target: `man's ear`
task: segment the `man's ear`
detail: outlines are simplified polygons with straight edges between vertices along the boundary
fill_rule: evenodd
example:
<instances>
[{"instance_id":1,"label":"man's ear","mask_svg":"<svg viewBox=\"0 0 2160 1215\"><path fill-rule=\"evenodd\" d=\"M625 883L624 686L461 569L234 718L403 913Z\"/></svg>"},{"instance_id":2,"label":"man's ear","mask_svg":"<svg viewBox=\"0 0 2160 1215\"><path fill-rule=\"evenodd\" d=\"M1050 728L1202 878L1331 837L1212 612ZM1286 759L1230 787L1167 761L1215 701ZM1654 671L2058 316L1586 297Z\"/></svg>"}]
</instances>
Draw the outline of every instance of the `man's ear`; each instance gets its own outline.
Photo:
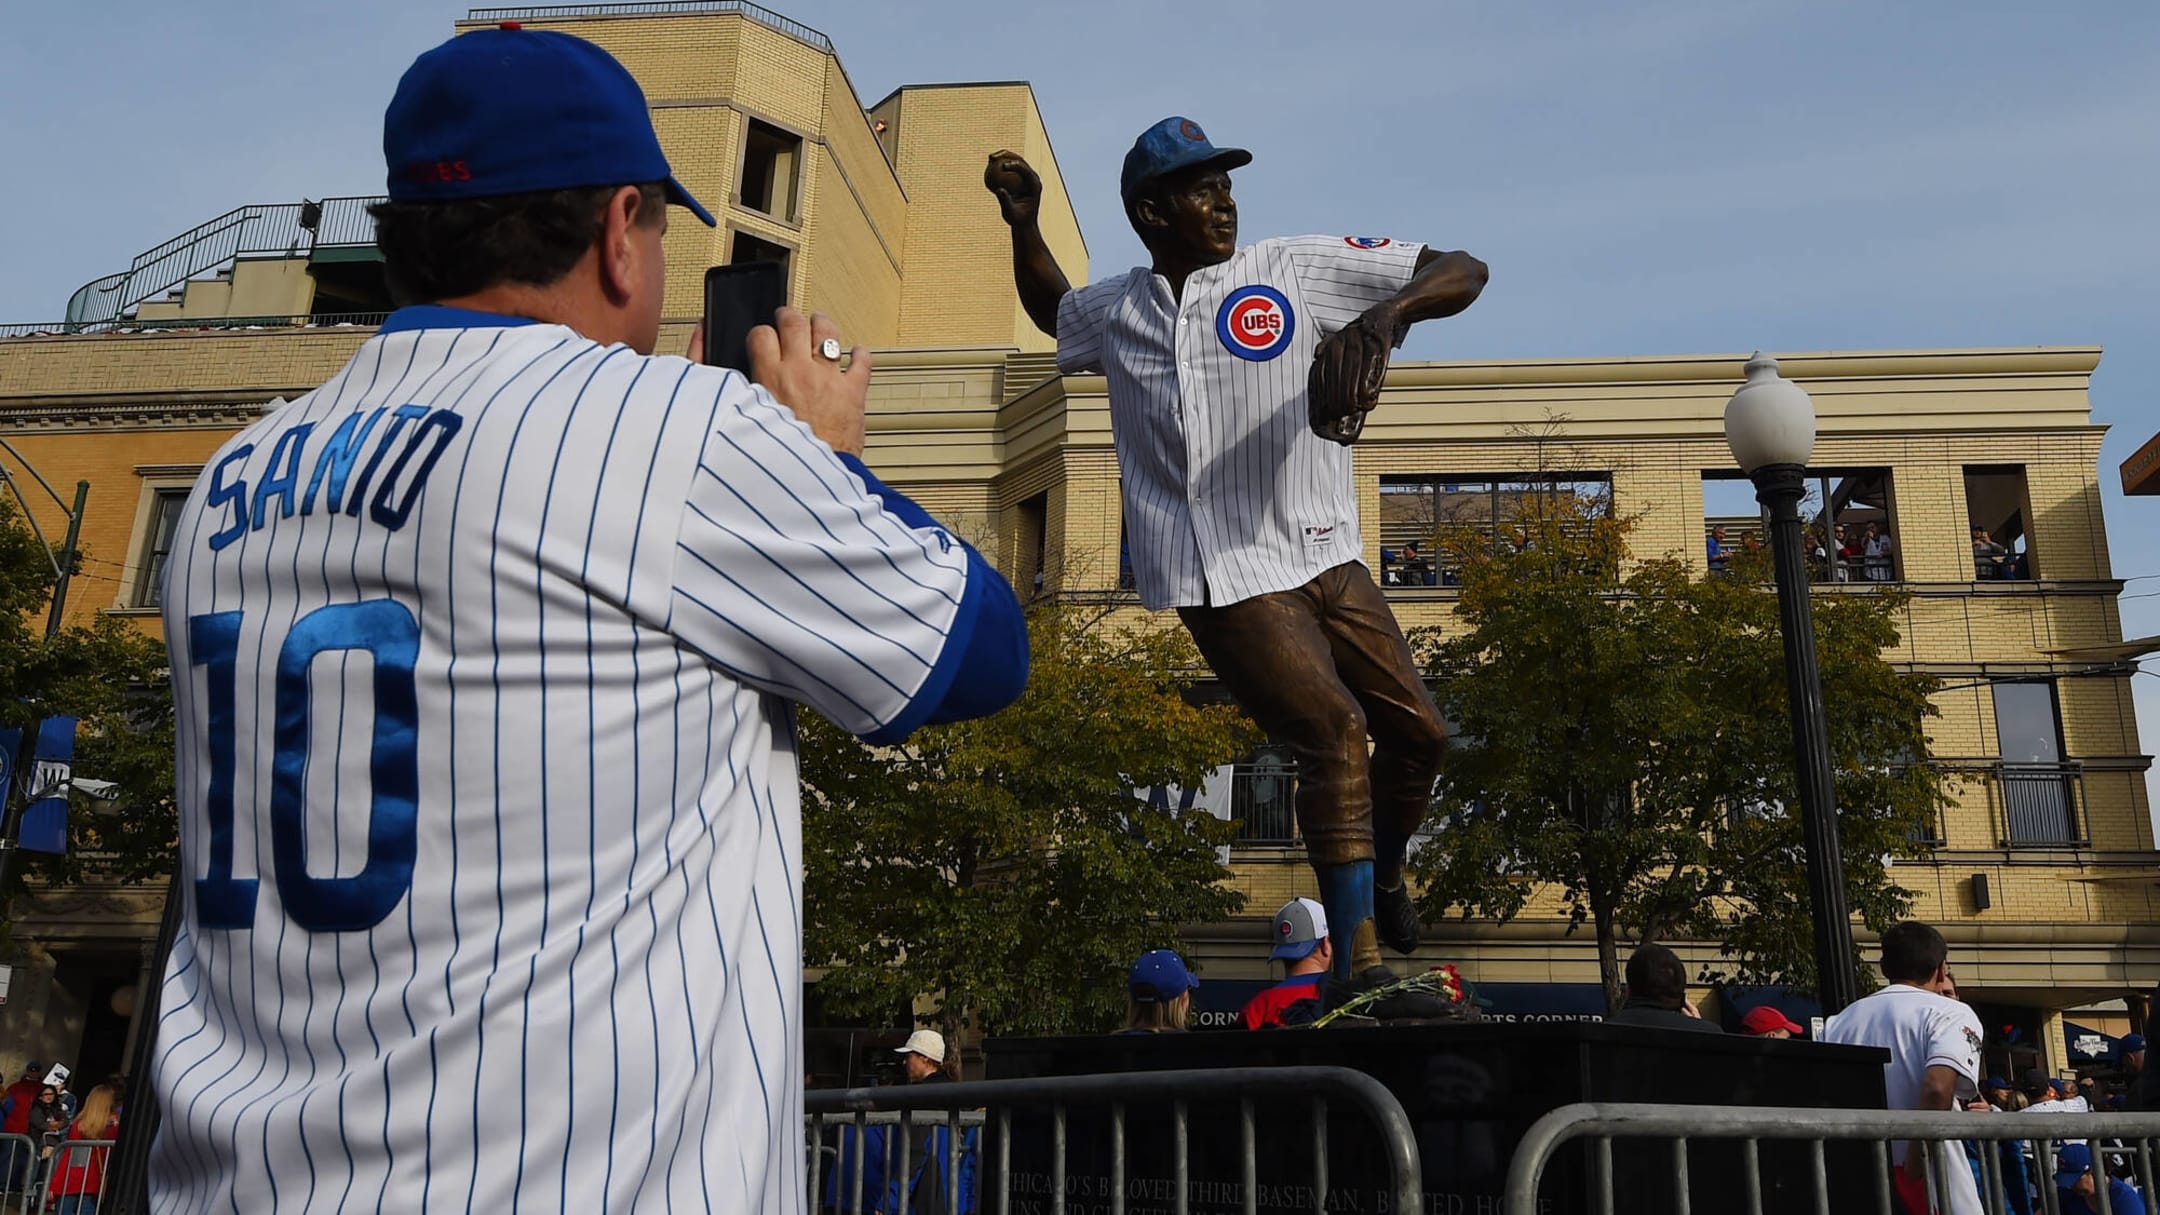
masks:
<instances>
[{"instance_id":1,"label":"man's ear","mask_svg":"<svg viewBox=\"0 0 2160 1215\"><path fill-rule=\"evenodd\" d=\"M643 194L637 186L625 186L617 189L605 203L601 217L599 240L599 269L602 287L613 302L622 303L634 294L644 275L650 275L655 268L639 264L638 253L632 231L643 216Z\"/></svg>"}]
</instances>

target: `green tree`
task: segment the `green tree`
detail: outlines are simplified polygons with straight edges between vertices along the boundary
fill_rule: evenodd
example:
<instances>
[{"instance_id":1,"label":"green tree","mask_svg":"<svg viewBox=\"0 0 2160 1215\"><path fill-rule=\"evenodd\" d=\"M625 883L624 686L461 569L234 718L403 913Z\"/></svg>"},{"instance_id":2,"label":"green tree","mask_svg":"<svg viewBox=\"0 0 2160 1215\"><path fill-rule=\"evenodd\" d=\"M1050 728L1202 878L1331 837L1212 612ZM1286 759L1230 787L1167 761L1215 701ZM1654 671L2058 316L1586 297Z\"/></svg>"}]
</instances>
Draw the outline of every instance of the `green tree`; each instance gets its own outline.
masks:
<instances>
[{"instance_id":1,"label":"green tree","mask_svg":"<svg viewBox=\"0 0 2160 1215\"><path fill-rule=\"evenodd\" d=\"M78 776L114 782L116 799L100 802L76 795L69 811L69 853L59 858L32 853L10 889L0 892L0 908L10 908L28 876L50 883L78 881L91 869L107 880L138 882L169 872L174 843L172 708L165 647L121 619L100 615L87 624L67 624L48 638L45 627L55 575L47 549L21 520L12 502L0 501L0 690L0 726L29 730L47 716L72 715L79 719L74 770Z\"/></svg>"},{"instance_id":2,"label":"green tree","mask_svg":"<svg viewBox=\"0 0 2160 1215\"><path fill-rule=\"evenodd\" d=\"M1764 553L1738 553L1727 572L1698 578L1678 559L1629 560L1630 520L1610 517L1600 504L1563 492L1524 496L1499 543L1467 533L1442 537L1463 571L1457 633L1424 630L1416 640L1461 737L1436 790L1434 835L1415 860L1426 912L1513 918L1540 889L1557 889L1573 930L1592 924L1609 1006L1618 1004L1621 938L1717 940L1723 962L1704 977L1813 987L1815 972L1777 608ZM1941 775L1923 763L1933 678L1901 672L1882 655L1897 643L1904 593L1872 589L1814 596L1813 605L1829 724L1848 901L1869 927L1880 930L1907 913L1912 899L1891 875L1890 858L1920 854L1947 800Z\"/></svg>"},{"instance_id":3,"label":"green tree","mask_svg":"<svg viewBox=\"0 0 2160 1215\"><path fill-rule=\"evenodd\" d=\"M868 748L815 716L802 720L807 963L830 968L817 987L829 1008L880 1017L925 995L936 999L948 1034L970 1022L1003 1033L1091 1032L1106 1029L1123 1013L1123 974L1139 952L1175 944L1177 924L1219 921L1243 905L1217 855L1235 828L1202 810L1148 805L1134 790L1169 786L1196 789L1210 770L1233 759L1252 742L1249 723L1233 708L1188 700L1199 660L1182 630L1113 628L1100 610L1052 603L1030 611L1032 669L1028 690L1015 705L988 719L924 729L899 748Z\"/></svg>"}]
</instances>

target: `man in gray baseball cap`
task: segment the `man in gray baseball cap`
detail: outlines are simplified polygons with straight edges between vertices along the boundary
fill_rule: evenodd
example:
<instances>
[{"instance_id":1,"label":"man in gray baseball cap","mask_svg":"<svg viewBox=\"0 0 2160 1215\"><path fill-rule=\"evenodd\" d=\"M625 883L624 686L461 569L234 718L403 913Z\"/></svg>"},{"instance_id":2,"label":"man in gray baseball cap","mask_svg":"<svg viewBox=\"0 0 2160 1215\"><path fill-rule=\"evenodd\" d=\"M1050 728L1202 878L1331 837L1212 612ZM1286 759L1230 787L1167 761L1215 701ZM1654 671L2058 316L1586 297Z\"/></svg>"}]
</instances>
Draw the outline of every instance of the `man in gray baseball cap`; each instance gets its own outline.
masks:
<instances>
[{"instance_id":1,"label":"man in gray baseball cap","mask_svg":"<svg viewBox=\"0 0 2160 1215\"><path fill-rule=\"evenodd\" d=\"M1284 905L1274 917L1270 960L1287 963L1284 981L1257 994L1245 1007L1241 1017L1247 1029L1275 1028L1309 1023L1321 1013L1324 1002L1324 988L1334 957L1325 909L1318 901L1299 897Z\"/></svg>"}]
</instances>

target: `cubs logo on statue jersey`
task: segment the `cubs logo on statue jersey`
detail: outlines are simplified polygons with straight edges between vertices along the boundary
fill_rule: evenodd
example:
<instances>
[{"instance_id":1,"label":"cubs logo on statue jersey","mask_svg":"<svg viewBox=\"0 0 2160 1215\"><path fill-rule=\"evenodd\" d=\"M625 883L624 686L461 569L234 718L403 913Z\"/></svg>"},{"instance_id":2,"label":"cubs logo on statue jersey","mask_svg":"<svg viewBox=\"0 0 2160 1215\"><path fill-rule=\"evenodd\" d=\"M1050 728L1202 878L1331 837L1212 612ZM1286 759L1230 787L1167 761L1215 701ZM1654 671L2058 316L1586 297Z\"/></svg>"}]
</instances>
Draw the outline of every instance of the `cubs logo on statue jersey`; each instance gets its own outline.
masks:
<instances>
[{"instance_id":1,"label":"cubs logo on statue jersey","mask_svg":"<svg viewBox=\"0 0 2160 1215\"><path fill-rule=\"evenodd\" d=\"M1241 358L1257 361L1272 359L1288 348L1295 331L1295 314L1287 298L1274 288L1256 285L1236 289L1224 300L1217 317L1218 333L1226 349Z\"/></svg>"}]
</instances>

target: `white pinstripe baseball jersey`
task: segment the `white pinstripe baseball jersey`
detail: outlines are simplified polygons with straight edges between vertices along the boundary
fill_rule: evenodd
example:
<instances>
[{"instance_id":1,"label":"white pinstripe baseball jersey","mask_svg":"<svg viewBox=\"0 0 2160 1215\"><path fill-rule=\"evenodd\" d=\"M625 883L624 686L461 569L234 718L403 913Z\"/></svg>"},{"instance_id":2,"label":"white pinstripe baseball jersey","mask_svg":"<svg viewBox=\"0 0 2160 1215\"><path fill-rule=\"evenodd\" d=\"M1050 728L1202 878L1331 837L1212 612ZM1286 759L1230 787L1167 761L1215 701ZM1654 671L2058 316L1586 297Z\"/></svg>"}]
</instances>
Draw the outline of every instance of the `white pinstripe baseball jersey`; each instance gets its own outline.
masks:
<instances>
[{"instance_id":1,"label":"white pinstripe baseball jersey","mask_svg":"<svg viewBox=\"0 0 2160 1215\"><path fill-rule=\"evenodd\" d=\"M165 1117L152 1164L156 1211L803 1211L799 804L791 701L868 737L899 738L949 703L982 628L1019 620L1009 589L969 551L733 373L595 344L562 327L425 307L398 313L331 382L263 419L220 449L180 515L163 598L179 712L178 783L188 914L165 974L155 1084Z\"/></svg>"},{"instance_id":2,"label":"white pinstripe baseball jersey","mask_svg":"<svg viewBox=\"0 0 2160 1215\"><path fill-rule=\"evenodd\" d=\"M1066 373L1105 373L1121 476L1127 536L1138 592L1147 609L1229 603L1302 585L1331 567L1363 558L1350 449L1314 436L1307 421L1307 380L1318 341L1401 289L1412 277L1423 245L1370 238L1307 236L1263 241L1191 274L1178 301L1164 278L1145 267L1071 291L1061 301L1057 320L1058 366Z\"/></svg>"}]
</instances>

